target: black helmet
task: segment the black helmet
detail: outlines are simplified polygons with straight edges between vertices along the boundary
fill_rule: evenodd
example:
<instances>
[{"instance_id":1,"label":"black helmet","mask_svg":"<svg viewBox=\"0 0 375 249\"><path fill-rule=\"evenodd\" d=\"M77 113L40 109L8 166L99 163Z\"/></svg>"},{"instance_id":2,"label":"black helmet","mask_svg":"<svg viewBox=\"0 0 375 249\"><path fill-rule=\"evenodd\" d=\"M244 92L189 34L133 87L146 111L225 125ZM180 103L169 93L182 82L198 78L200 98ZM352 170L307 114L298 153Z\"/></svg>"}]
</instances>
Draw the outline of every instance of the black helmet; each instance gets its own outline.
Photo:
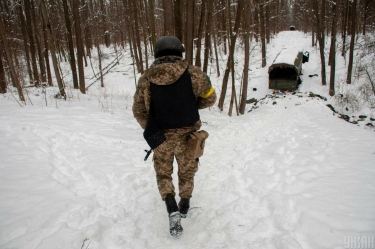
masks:
<instances>
[{"instance_id":1,"label":"black helmet","mask_svg":"<svg viewBox=\"0 0 375 249\"><path fill-rule=\"evenodd\" d=\"M185 52L185 48L183 46L181 42L177 37L173 36L166 36L159 38L156 43L154 51L154 57L156 58L169 55L173 55L182 57L182 52Z\"/></svg>"}]
</instances>

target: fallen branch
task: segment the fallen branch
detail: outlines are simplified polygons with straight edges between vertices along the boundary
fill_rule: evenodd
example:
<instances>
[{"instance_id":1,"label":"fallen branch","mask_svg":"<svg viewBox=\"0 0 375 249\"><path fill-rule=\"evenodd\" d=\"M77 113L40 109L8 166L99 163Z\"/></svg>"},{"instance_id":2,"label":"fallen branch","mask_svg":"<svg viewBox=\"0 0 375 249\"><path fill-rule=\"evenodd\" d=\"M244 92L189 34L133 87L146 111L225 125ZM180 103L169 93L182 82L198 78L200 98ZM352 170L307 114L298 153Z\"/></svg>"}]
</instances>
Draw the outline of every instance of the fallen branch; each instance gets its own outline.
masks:
<instances>
[{"instance_id":1,"label":"fallen branch","mask_svg":"<svg viewBox=\"0 0 375 249\"><path fill-rule=\"evenodd\" d=\"M108 73L111 69L117 65L117 59L114 60L103 69L103 70L107 69L108 70L102 73L103 76ZM95 83L99 80L100 80L100 76L97 78L86 87L86 90ZM94 78L99 75L101 74L100 73L96 74L94 77L93 76L90 80ZM118 59L121 59L123 55L120 55L122 56ZM110 66L112 67L109 67Z\"/></svg>"},{"instance_id":2,"label":"fallen branch","mask_svg":"<svg viewBox=\"0 0 375 249\"><path fill-rule=\"evenodd\" d=\"M102 69L103 70L105 70L114 63L115 65L117 64L117 60L121 59L123 56L122 52L119 58L120 59L115 59L108 64L107 66ZM95 78L99 76L98 75L101 73L97 73L88 80L91 80ZM113 68L113 67L114 66L110 67Z\"/></svg>"}]
</instances>

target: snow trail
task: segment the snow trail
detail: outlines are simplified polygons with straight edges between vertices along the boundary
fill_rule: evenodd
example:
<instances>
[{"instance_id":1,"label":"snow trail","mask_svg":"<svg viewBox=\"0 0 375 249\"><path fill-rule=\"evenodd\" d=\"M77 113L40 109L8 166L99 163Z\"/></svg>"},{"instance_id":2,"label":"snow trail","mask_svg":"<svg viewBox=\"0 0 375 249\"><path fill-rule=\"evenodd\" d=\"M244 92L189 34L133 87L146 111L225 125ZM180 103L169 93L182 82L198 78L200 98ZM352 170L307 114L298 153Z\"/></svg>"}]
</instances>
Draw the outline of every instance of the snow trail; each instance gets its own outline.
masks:
<instances>
[{"instance_id":1,"label":"snow trail","mask_svg":"<svg viewBox=\"0 0 375 249\"><path fill-rule=\"evenodd\" d=\"M328 92L326 88L320 86L318 77L305 78L301 86L302 93L295 95L289 94L261 100L259 108L242 116L229 118L215 108L201 111L203 127L210 134L195 180L195 188L188 217L182 220L184 235L177 239L170 237L166 208L159 195L151 157L144 163L144 150L148 148L142 136L142 130L131 114L131 95L134 90L131 65L124 66L125 74L117 73L107 79L107 85L119 83L125 76L131 80L120 86L124 99L101 99L98 104L90 94L74 102L45 107L38 105L20 108L15 102L1 98L0 119L0 248L8 249L81 248L84 238L89 239L91 249L102 248L257 248L267 249L294 248L344 248L347 236L374 236L375 232L375 141L373 133L337 118L326 106L325 100L307 98L308 90ZM270 92L266 83L266 69L257 69L254 63L252 70L251 87L258 87L251 96L260 99ZM271 61L283 45L292 47L300 33L279 33L278 41L273 40L267 59ZM310 64L303 64L306 74L319 72L319 56L313 56ZM303 36L302 46L310 43L311 38ZM103 104L113 105L111 111L103 108ZM213 84L219 84L220 80L213 77ZM174 178L175 184L178 176L175 168Z\"/></svg>"}]
</instances>

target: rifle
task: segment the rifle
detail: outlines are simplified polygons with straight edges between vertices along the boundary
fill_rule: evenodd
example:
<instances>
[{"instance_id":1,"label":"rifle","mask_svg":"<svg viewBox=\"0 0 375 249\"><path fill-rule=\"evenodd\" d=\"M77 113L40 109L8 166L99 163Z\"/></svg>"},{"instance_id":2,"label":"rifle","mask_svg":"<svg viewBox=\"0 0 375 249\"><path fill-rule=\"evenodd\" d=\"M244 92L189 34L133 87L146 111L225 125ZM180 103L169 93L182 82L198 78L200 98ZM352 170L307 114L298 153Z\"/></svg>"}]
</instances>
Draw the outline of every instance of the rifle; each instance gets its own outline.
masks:
<instances>
[{"instance_id":1,"label":"rifle","mask_svg":"<svg viewBox=\"0 0 375 249\"><path fill-rule=\"evenodd\" d=\"M144 161L146 161L153 150L159 146L161 144L166 141L166 138L155 120L152 115L152 106L150 106L149 115L148 113L148 118L145 130L144 129L143 135L146 141L151 148L147 151L146 149L145 152L147 153L144 159Z\"/></svg>"}]
</instances>

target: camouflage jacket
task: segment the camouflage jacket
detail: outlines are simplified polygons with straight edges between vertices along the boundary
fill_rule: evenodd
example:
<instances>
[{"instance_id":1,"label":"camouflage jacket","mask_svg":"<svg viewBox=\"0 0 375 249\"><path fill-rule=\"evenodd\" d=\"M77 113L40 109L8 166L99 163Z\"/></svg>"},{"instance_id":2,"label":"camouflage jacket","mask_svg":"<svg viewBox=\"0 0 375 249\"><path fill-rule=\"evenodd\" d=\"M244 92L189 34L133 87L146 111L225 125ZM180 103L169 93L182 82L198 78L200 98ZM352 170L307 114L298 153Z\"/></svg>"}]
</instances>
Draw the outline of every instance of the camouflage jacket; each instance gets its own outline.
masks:
<instances>
[{"instance_id":1,"label":"camouflage jacket","mask_svg":"<svg viewBox=\"0 0 375 249\"><path fill-rule=\"evenodd\" d=\"M198 67L188 64L188 62L182 58L174 56L170 56L166 57L162 57L155 60L151 67L142 74L138 81L138 85L134 97L133 107L132 108L134 117L143 129L145 129L147 121L151 98L150 87L150 82L159 85L167 85L172 84L178 80L187 68L191 76L193 92L198 101L198 108L203 109L212 106L216 100L216 94L207 75ZM194 126L193 130L198 130L201 124L200 119Z\"/></svg>"}]
</instances>

